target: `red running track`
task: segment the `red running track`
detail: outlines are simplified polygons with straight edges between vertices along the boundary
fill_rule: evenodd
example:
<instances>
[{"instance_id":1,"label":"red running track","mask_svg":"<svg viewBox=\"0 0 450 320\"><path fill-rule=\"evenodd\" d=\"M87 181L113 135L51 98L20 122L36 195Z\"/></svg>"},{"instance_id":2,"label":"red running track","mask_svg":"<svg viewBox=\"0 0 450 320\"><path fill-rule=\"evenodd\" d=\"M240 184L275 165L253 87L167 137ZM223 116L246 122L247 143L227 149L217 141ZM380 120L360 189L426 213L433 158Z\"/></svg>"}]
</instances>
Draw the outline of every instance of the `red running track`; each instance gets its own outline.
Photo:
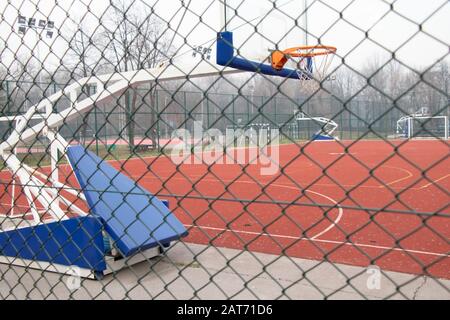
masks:
<instances>
[{"instance_id":1,"label":"red running track","mask_svg":"<svg viewBox=\"0 0 450 320\"><path fill-rule=\"evenodd\" d=\"M153 193L170 200L172 210L189 229L189 236L183 241L203 244L317 260L323 260L359 266L377 265L386 270L429 275L450 279L450 216L449 203L450 175L449 144L443 141L402 141L319 142L303 145L280 145L280 171L275 175L261 175L261 164L242 165L236 164L184 164L177 166L167 157L144 158L112 163ZM0 202L6 203L6 196Z\"/></svg>"}]
</instances>

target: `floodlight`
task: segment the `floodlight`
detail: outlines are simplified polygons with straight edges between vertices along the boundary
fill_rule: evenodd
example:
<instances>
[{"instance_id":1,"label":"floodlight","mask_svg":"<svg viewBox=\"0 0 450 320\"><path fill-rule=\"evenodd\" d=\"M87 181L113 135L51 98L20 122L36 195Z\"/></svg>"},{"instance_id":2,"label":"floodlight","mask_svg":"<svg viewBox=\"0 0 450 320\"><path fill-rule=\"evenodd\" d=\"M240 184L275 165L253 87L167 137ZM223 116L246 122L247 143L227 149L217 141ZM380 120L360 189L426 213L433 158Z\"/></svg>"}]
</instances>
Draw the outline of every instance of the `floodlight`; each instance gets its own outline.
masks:
<instances>
[{"instance_id":1,"label":"floodlight","mask_svg":"<svg viewBox=\"0 0 450 320\"><path fill-rule=\"evenodd\" d=\"M22 16L19 15L18 18L18 23L21 24L26 24L26 17Z\"/></svg>"}]
</instances>

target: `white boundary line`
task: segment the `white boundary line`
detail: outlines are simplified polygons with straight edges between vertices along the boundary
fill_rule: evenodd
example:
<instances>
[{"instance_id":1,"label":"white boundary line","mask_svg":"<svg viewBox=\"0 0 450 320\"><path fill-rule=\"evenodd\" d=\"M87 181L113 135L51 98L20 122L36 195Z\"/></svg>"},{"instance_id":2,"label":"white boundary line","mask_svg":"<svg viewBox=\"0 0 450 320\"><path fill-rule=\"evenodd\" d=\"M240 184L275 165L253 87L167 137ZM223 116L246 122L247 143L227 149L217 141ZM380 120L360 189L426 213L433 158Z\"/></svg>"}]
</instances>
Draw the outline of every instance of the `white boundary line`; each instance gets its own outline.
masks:
<instances>
[{"instance_id":1,"label":"white boundary line","mask_svg":"<svg viewBox=\"0 0 450 320\"><path fill-rule=\"evenodd\" d=\"M407 175L401 178L394 180L390 182L386 182L385 184L377 186L379 187L377 188L386 188L386 186L390 186L397 183L408 179L414 176L409 170L400 167L385 165L384 166L380 168L388 168L395 169L401 171L402 171L407 174Z\"/></svg>"},{"instance_id":2,"label":"white boundary line","mask_svg":"<svg viewBox=\"0 0 450 320\"><path fill-rule=\"evenodd\" d=\"M195 228L211 230L223 232L228 232L245 234L258 236L273 237L279 238L292 239L302 241L309 241L314 242L334 244L350 246L355 247L363 247L384 250L405 252L412 253L450 258L450 255L441 253L423 251L410 249L396 248L384 246L371 245L362 243L354 243L343 241L330 240L307 238L303 238L292 236L276 234L271 234L263 232L256 232L239 230L219 228L213 227L201 226L197 226L185 224L186 227L190 227Z\"/></svg>"},{"instance_id":3,"label":"white boundary line","mask_svg":"<svg viewBox=\"0 0 450 320\"><path fill-rule=\"evenodd\" d=\"M361 243L354 243L342 241L320 239L316 239L334 228L341 219L343 215L343 210L334 199L320 193L310 190L305 191L324 197L337 205L339 212L338 217L333 221L331 225L319 233L310 238L301 238L292 236L276 234L270 234L263 232L257 232L238 230L220 228L203 226L197 226L185 224L186 227L190 227L226 232L231 232L245 234L279 238L294 239L302 241L310 241L314 242L336 244L349 246L370 248L377 249L412 253L443 257L448 258L450 254L445 254L418 250L398 248L383 246L372 245ZM273 186L297 190L298 188L291 186L279 184L270 184ZM238 181L236 182L252 184L252 181ZM202 179L205 181L217 181L210 179ZM152 177L143 177L147 179ZM175 179L182 179L180 178L172 178Z\"/></svg>"},{"instance_id":4,"label":"white boundary line","mask_svg":"<svg viewBox=\"0 0 450 320\"><path fill-rule=\"evenodd\" d=\"M340 221L343 215L343 210L341 206L335 200L328 196L318 192L310 190L304 190L307 192L315 194L326 199L335 204L338 210L338 215L334 221L332 221L330 225L322 231L311 237L311 239L315 239L321 236L329 231L335 227ZM300 188L296 187L282 184L275 183L271 183L270 186L273 186L281 188L285 188L294 190L298 190ZM255 184L251 181L238 181L240 180L232 182L234 183ZM219 182L219 180L210 179L202 179L202 181L211 182ZM156 179L156 177L144 177L144 179ZM176 180L186 180L183 178L170 178ZM227 180L220 180L220 182L231 182L233 181ZM132 176L133 178L138 176ZM219 201L222 199L218 199Z\"/></svg>"},{"instance_id":5,"label":"white boundary line","mask_svg":"<svg viewBox=\"0 0 450 320\"><path fill-rule=\"evenodd\" d=\"M336 226L340 221L343 215L343 210L341 206L335 200L328 196L318 192L310 190L305 190L305 192L311 193L324 198L335 204L338 210L338 216L332 221L330 225L323 230L316 234L311 237L311 239L315 239L323 235L332 229L336 227ZM273 183L269 185L281 188L285 188L294 190L298 190L298 187L290 186L282 184ZM253 185L254 183L250 181L234 181L234 183L252 184ZM204 179L202 181L212 182L216 182L219 180L209 179ZM173 178L171 179L185 180L181 178ZM144 179L154 178L152 177L144 177ZM232 182L225 180L220 180L223 182ZM134 177L136 176L131 176Z\"/></svg>"},{"instance_id":6,"label":"white boundary line","mask_svg":"<svg viewBox=\"0 0 450 320\"><path fill-rule=\"evenodd\" d=\"M390 247L373 245L360 243L353 243L342 241L329 240L321 239L316 239L329 231L337 225L340 221L343 215L343 209L339 206L335 200L327 196L311 190L306 190L306 192L311 192L328 199L332 202L337 205L339 212L338 217L333 221L331 225L319 233L309 238L302 238L291 236L275 234L270 234L262 232L254 232L211 227L202 226L184 225L190 227L200 228L214 230L219 231L232 232L255 235L259 235L263 236L283 238L294 239L299 239L302 241L309 241L335 244L339 244L351 246L365 247L370 248L405 252L444 257L449 257L449 254L444 254L411 249L394 248ZM270 185L292 189L297 189L296 187L278 184L272 184ZM253 184L249 181L240 181L242 183ZM213 179L202 179L205 181L211 180ZM172 178L175 179L182 179L180 178Z\"/></svg>"},{"instance_id":7,"label":"white boundary line","mask_svg":"<svg viewBox=\"0 0 450 320\"><path fill-rule=\"evenodd\" d=\"M450 177L450 173L434 180L430 180L433 181L426 184L425 185L418 188L419 190L422 189L428 188L430 186L436 184L436 183L445 179L449 177Z\"/></svg>"},{"instance_id":8,"label":"white boundary line","mask_svg":"<svg viewBox=\"0 0 450 320\"><path fill-rule=\"evenodd\" d=\"M161 155L153 155L151 156L141 157L121 159L116 159L106 160L106 162L111 163L117 162L122 164L125 161L143 161L152 159L157 158L161 158ZM409 175L394 181L388 182L385 184L389 185L390 189L396 189L403 190L406 188L400 187L394 187L391 185L407 179L411 177L412 173L405 169L400 167L386 166L395 169L406 171ZM435 182L441 181L450 176L450 174L448 174L435 180L431 180L432 182L420 187L411 187L407 190L422 190L427 188L435 184ZM385 188L385 185L379 185L369 186L363 185L357 187L362 188L375 188L373 189ZM320 186L333 187L338 185L330 184L325 184L313 184L316 186ZM353 185L341 184L340 186L348 187L352 188L357 185ZM295 145L297 144L280 144L279 147L286 146ZM60 170L66 166L71 166L68 164L60 165ZM9 173L9 169L0 170L0 173L5 172ZM40 169L50 168L50 165L40 167ZM351 140L343 140L340 142L351 142ZM370 140L360 140L363 141L374 141L369 139ZM399 142L403 142L402 140L398 140ZM240 148L246 148L245 146ZM233 149L238 149L237 147ZM165 156L162 157L165 158Z\"/></svg>"},{"instance_id":9,"label":"white boundary line","mask_svg":"<svg viewBox=\"0 0 450 320\"><path fill-rule=\"evenodd\" d=\"M327 199L336 205L338 209L338 215L335 220L331 222L331 223L327 228L315 235L311 237L311 239L315 239L321 236L329 231L335 227L340 221L343 215L343 210L341 206L333 199L332 198L320 193L310 190L306 190L306 192L314 193L315 194L323 197Z\"/></svg>"}]
</instances>

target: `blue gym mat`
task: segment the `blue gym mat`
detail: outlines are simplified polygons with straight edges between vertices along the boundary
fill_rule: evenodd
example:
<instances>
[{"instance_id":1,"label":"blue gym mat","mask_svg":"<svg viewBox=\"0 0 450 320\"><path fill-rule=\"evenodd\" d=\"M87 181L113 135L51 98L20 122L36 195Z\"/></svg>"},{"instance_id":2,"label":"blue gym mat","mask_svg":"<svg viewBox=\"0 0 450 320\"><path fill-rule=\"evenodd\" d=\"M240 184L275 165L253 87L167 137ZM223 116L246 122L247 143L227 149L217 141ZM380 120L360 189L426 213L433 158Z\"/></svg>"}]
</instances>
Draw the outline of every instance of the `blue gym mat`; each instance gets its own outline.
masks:
<instances>
[{"instance_id":1,"label":"blue gym mat","mask_svg":"<svg viewBox=\"0 0 450 320\"><path fill-rule=\"evenodd\" d=\"M160 245L164 245L188 234L186 229L181 223L158 198L140 186L134 181L121 173L91 152L80 146L70 146L67 150L67 157L86 198L92 214L102 219L104 223L106 232L111 236L122 255L126 257L143 250Z\"/></svg>"}]
</instances>

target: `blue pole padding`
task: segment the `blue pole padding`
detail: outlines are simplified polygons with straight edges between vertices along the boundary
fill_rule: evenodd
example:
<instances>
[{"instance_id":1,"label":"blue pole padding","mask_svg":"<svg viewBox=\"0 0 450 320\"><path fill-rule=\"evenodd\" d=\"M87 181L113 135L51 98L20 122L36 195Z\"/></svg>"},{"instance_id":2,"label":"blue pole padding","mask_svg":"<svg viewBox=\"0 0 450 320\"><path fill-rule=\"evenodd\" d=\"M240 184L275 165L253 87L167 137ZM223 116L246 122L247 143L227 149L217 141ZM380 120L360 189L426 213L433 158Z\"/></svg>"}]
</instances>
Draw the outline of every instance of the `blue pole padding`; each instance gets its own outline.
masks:
<instances>
[{"instance_id":1,"label":"blue pole padding","mask_svg":"<svg viewBox=\"0 0 450 320\"><path fill-rule=\"evenodd\" d=\"M313 62L312 57L307 57L307 72L308 70L309 74L312 74L313 72Z\"/></svg>"},{"instance_id":2,"label":"blue pole padding","mask_svg":"<svg viewBox=\"0 0 450 320\"><path fill-rule=\"evenodd\" d=\"M285 68L278 70L274 69L271 65L265 64L261 62L257 62L235 56L234 57L233 36L233 32L222 32L218 33L217 42L216 62L220 65L233 68L244 71L255 72L272 76L277 76L285 78L297 79L305 79L305 73L300 73L300 77L296 70ZM312 61L310 65L312 70Z\"/></svg>"}]
</instances>

